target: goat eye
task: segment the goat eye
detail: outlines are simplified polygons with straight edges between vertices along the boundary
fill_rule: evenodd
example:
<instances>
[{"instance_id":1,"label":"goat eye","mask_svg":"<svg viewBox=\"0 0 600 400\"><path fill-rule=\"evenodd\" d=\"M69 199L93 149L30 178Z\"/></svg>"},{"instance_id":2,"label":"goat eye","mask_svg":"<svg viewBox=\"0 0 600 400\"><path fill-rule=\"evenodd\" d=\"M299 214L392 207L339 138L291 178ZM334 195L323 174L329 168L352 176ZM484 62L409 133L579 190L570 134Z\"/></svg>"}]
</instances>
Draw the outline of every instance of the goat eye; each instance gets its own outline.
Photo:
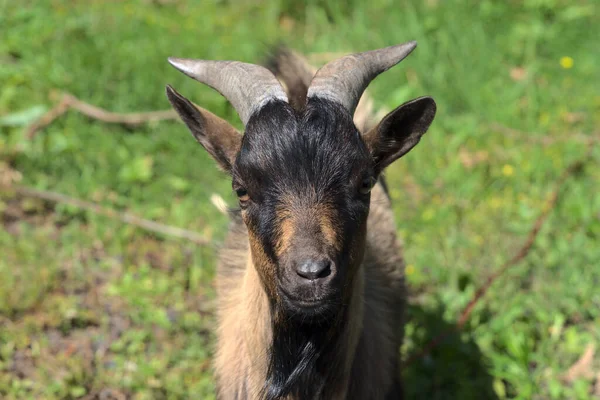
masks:
<instances>
[{"instance_id":1,"label":"goat eye","mask_svg":"<svg viewBox=\"0 0 600 400\"><path fill-rule=\"evenodd\" d=\"M238 189L235 190L235 191L239 199L239 201L243 203L248 201L250 198L246 190L242 188Z\"/></svg>"},{"instance_id":2,"label":"goat eye","mask_svg":"<svg viewBox=\"0 0 600 400\"><path fill-rule=\"evenodd\" d=\"M359 190L361 194L365 194L365 195L369 193L373 187L376 181L373 177L365 178L362 182Z\"/></svg>"}]
</instances>

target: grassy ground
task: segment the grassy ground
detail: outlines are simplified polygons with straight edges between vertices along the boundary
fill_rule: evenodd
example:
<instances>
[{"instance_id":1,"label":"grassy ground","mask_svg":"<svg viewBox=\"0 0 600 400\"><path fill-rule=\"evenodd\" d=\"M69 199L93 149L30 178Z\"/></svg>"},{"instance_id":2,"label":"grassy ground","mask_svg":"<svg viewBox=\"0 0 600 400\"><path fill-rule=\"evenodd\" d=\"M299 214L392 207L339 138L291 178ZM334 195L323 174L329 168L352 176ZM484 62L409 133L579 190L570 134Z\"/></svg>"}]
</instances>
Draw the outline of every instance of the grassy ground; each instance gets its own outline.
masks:
<instances>
[{"instance_id":1,"label":"grassy ground","mask_svg":"<svg viewBox=\"0 0 600 400\"><path fill-rule=\"evenodd\" d=\"M478 285L517 250L563 169L586 151L586 140L597 134L600 121L599 15L596 1L528 0L522 2L412 1L350 1L343 6L321 0L306 2L187 2L176 0L121 2L55 0L15 2L0 0L0 179L70 195L202 233L219 244L228 223L208 201L214 191L233 203L229 182L178 122L163 122L132 129L100 123L71 112L28 140L23 128L51 106L50 90L66 90L93 104L118 112L168 109L163 87L169 83L210 110L240 125L231 107L216 93L182 76L166 64L167 55L259 62L270 44L282 40L305 53L346 52L371 49L413 39L420 40L419 48L409 59L374 82L370 88L379 106L392 107L412 97L428 94L437 99L439 111L435 124L418 147L388 172L400 234L404 237L412 297L404 356L416 353L432 337L453 324ZM20 197L3 187L0 198L0 397L7 399L117 398L152 399L213 398L210 360L212 345L215 249L157 236L91 213ZM570 380L564 375L590 345L600 347L600 149L594 148L591 160L566 183L566 188L528 257L502 277L478 306L466 328L447 339L428 356L419 358L404 371L409 399L590 399L600 395L600 358L582 361L582 373Z\"/></svg>"}]
</instances>

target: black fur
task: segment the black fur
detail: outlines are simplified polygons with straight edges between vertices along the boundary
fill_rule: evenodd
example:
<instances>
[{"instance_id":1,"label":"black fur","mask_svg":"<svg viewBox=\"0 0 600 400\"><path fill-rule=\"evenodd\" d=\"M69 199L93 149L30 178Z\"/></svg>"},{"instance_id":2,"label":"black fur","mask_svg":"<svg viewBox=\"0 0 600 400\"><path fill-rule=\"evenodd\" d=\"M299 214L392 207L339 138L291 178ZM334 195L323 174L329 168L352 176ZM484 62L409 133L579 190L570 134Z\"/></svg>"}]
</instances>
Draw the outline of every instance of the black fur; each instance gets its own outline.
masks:
<instances>
[{"instance_id":1,"label":"black fur","mask_svg":"<svg viewBox=\"0 0 600 400\"><path fill-rule=\"evenodd\" d=\"M343 367L340 357L340 350L335 343L340 343L339 336L343 330L340 322L346 319L337 317L332 323L319 325L309 324L290 324L288 320L275 323L273 334L273 340L270 351L270 360L265 384L264 397L268 400L274 400L282 398L289 394L293 394L300 399L326 398L329 390L336 389L325 386L325 382L338 382ZM281 315L284 319L283 310L276 310ZM345 310L339 314L344 315Z\"/></svg>"},{"instance_id":2,"label":"black fur","mask_svg":"<svg viewBox=\"0 0 600 400\"><path fill-rule=\"evenodd\" d=\"M245 187L252 201L247 210L250 224L259 235L267 255L276 263L273 246L276 233L276 210L284 196L292 197L300 204L307 205L329 203L341 213L343 220L350 222L342 227L350 229L356 224L352 222L364 217L368 211L368 197L360 196L358 189L362 181L373 174L371 157L348 112L336 103L321 99L310 99L304 111L298 113L285 102L271 102L250 119L242 143L241 149L233 169L233 187ZM353 237L350 231L343 237Z\"/></svg>"}]
</instances>

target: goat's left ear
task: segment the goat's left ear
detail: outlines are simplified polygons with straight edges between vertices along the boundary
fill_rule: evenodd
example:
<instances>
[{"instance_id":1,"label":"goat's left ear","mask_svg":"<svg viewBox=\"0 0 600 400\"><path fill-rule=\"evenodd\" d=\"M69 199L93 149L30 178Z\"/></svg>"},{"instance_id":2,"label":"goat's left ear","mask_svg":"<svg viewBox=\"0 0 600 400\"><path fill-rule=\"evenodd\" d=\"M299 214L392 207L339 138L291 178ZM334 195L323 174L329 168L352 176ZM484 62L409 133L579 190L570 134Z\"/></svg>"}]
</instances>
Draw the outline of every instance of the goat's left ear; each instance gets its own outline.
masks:
<instances>
[{"instance_id":1,"label":"goat's left ear","mask_svg":"<svg viewBox=\"0 0 600 400\"><path fill-rule=\"evenodd\" d=\"M431 97L422 97L410 101L398 107L383 118L381 122L375 127L366 133L363 138L373 158L375 167L376 173L381 173L383 169L402 156L407 153L419 142L421 137L426 133L435 116L436 110L436 105L434 101Z\"/></svg>"}]
</instances>

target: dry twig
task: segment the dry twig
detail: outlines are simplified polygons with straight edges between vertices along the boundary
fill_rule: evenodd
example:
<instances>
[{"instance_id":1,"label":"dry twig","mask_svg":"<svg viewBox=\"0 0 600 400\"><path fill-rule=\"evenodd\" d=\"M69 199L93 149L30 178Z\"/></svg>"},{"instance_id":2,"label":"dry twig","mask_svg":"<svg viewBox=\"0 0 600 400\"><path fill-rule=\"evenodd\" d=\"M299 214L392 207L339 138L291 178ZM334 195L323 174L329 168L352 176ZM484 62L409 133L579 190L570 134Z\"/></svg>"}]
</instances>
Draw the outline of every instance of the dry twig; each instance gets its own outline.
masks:
<instances>
[{"instance_id":1,"label":"dry twig","mask_svg":"<svg viewBox=\"0 0 600 400\"><path fill-rule=\"evenodd\" d=\"M210 240L195 232L159 223L139 217L127 212L119 212L114 210L94 203L79 199L70 197L59 193L40 190L22 186L12 186L10 189L23 196L31 197L53 202L72 206L110 218L119 220L124 223L152 232L166 236L174 237L188 240L199 245L207 246L213 244Z\"/></svg>"},{"instance_id":2,"label":"dry twig","mask_svg":"<svg viewBox=\"0 0 600 400\"><path fill-rule=\"evenodd\" d=\"M176 112L172 110L155 111L134 113L115 113L103 109L82 101L70 94L64 93L53 108L46 113L26 129L26 136L30 139L34 137L38 131L42 129L64 114L71 108L90 118L108 123L113 123L131 126L136 126L145 123L164 120L175 120L178 118Z\"/></svg>"},{"instance_id":3,"label":"dry twig","mask_svg":"<svg viewBox=\"0 0 600 400\"><path fill-rule=\"evenodd\" d=\"M546 221L549 215L556 205L562 188L567 179L580 169L591 156L594 141L591 139L586 155L580 159L574 162L566 168L558 179L555 184L555 188L539 216L534 223L524 243L516 254L510 259L500 266L496 272L490 275L478 289L461 313L455 326L442 332L427 343L421 351L412 355L405 361L405 365L409 365L417 359L421 358L428 354L443 341L445 340L452 331L462 329L468 320L474 308L487 292L494 282L509 269L520 262L526 257L533 246L540 230Z\"/></svg>"},{"instance_id":4,"label":"dry twig","mask_svg":"<svg viewBox=\"0 0 600 400\"><path fill-rule=\"evenodd\" d=\"M595 351L595 346L593 343L589 343L581 357L573 364L565 374L562 378L568 383L573 383L576 379L583 378L590 379L594 377L593 364L594 357Z\"/></svg>"}]
</instances>

